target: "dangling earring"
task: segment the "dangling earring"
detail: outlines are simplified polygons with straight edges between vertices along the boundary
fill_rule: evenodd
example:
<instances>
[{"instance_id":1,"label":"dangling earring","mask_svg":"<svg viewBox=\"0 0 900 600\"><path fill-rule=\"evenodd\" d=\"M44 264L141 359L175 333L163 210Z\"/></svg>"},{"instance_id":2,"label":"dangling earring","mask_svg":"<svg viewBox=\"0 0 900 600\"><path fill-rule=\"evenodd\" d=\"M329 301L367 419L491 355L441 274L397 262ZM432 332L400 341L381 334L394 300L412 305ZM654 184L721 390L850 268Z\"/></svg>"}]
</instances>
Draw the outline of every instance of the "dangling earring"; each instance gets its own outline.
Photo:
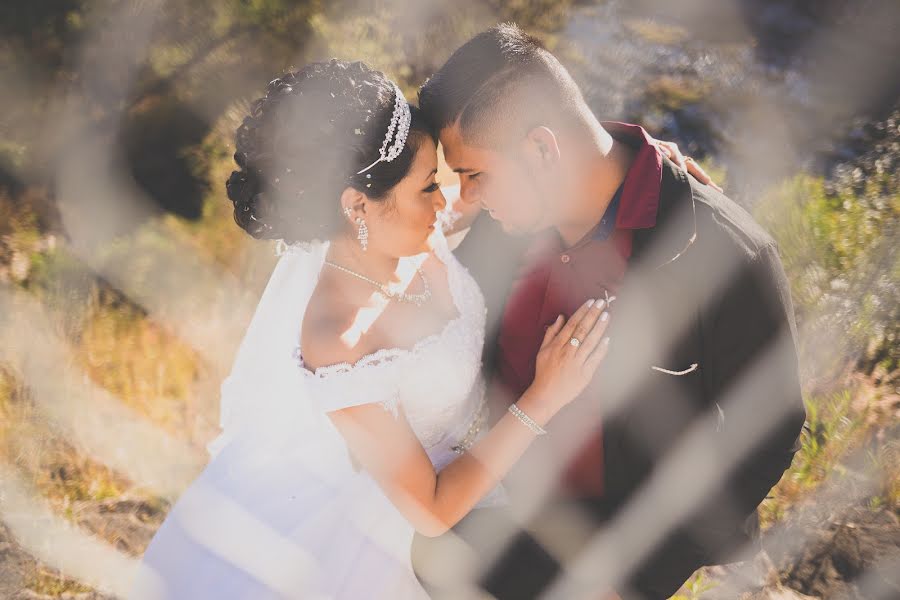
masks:
<instances>
[{"instance_id":1,"label":"dangling earring","mask_svg":"<svg viewBox=\"0 0 900 600\"><path fill-rule=\"evenodd\" d=\"M367 251L368 241L368 228L363 218L359 217L355 220L359 226L358 231L358 236L357 236L363 251Z\"/></svg>"}]
</instances>

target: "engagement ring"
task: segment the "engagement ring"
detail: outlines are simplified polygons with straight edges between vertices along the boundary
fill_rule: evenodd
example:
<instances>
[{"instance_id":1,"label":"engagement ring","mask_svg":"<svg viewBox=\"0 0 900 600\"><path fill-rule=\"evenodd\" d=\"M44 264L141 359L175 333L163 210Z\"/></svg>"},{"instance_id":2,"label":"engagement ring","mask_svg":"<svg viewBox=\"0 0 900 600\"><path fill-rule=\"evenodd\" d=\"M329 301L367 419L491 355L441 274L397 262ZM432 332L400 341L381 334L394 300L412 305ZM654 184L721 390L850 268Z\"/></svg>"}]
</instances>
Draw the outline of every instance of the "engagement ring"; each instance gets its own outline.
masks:
<instances>
[{"instance_id":1,"label":"engagement ring","mask_svg":"<svg viewBox=\"0 0 900 600\"><path fill-rule=\"evenodd\" d=\"M581 345L581 341L574 337L573 337L569 340L569 344L576 348L577 348Z\"/></svg>"}]
</instances>

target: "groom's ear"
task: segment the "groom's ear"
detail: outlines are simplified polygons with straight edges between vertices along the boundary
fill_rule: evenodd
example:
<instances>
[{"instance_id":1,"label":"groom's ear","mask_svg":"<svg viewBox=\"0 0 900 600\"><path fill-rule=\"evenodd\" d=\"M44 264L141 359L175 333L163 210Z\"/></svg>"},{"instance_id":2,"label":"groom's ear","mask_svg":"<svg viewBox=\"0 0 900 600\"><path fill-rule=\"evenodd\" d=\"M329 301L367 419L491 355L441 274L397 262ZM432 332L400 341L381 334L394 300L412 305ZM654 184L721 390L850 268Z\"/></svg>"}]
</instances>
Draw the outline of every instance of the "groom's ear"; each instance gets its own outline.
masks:
<instances>
[{"instance_id":1,"label":"groom's ear","mask_svg":"<svg viewBox=\"0 0 900 600\"><path fill-rule=\"evenodd\" d=\"M552 130L545 126L538 126L531 129L526 136L524 141L526 158L534 166L538 168L546 168L554 166L559 162L561 154L556 135Z\"/></svg>"}]
</instances>

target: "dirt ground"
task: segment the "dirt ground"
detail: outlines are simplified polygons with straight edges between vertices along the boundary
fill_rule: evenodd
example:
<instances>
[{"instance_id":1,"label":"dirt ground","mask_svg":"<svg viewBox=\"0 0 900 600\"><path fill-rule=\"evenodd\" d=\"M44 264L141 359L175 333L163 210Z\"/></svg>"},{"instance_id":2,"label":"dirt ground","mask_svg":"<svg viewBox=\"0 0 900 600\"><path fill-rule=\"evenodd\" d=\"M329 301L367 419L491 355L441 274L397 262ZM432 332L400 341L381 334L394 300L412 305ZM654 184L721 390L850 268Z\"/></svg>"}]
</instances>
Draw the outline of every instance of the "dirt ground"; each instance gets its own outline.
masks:
<instances>
[{"instance_id":1,"label":"dirt ground","mask_svg":"<svg viewBox=\"0 0 900 600\"><path fill-rule=\"evenodd\" d=\"M826 521L817 520L814 515L788 525L788 534L812 535L799 558L792 560L779 555L777 550L769 550L784 584L807 595L824 598L872 599L877 589L884 593L878 597L900 598L900 525L896 514L886 509L874 510L855 508Z\"/></svg>"},{"instance_id":2,"label":"dirt ground","mask_svg":"<svg viewBox=\"0 0 900 600\"><path fill-rule=\"evenodd\" d=\"M726 567L713 567L705 570L706 579L716 583L711 589L698 595L703 600L804 600L808 599L885 600L900 598L900 521L895 513L889 509L848 508L841 512L828 514L827 508L813 506L786 521L783 525L763 536L764 552L744 564ZM798 540L803 541L799 552L792 551L790 546Z\"/></svg>"},{"instance_id":3,"label":"dirt ground","mask_svg":"<svg viewBox=\"0 0 900 600\"><path fill-rule=\"evenodd\" d=\"M91 591L38 562L17 544L8 528L0 521L0 600L46 600L50 599L81 600L115 600L112 596ZM123 553L136 557L141 555L165 516L164 508L137 500L127 499L118 499L96 503L82 502L73 506L73 517L80 527L104 540Z\"/></svg>"}]
</instances>

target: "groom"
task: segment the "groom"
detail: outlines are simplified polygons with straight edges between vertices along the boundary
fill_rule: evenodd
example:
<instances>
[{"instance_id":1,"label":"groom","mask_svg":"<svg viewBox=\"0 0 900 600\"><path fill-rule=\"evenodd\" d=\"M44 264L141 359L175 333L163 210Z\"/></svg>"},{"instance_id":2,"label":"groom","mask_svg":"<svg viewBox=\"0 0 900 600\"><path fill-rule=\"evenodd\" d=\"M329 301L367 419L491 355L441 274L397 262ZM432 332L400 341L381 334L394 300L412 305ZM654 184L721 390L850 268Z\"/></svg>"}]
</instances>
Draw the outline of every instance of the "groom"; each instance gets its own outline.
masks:
<instances>
[{"instance_id":1,"label":"groom","mask_svg":"<svg viewBox=\"0 0 900 600\"><path fill-rule=\"evenodd\" d=\"M597 121L567 70L536 40L509 23L490 29L464 44L420 90L420 107L439 130L447 164L461 176L461 202L482 205L504 228L483 217L477 218L456 253L483 288L490 312L486 353L494 415L499 415L531 383L540 339L559 313L568 317L587 298L607 299L611 308L609 353L590 388L550 423L549 434L536 441L507 481L510 508L477 508L444 537L415 539L412 558L419 578L435 597L462 597L468 580L498 598L566 597L656 599L669 597L702 565L728 563L753 554L758 536L757 507L790 465L805 417L799 382L795 331L788 285L773 239L738 205L664 158L641 127ZM531 234L524 238L507 237L506 233Z\"/></svg>"}]
</instances>

